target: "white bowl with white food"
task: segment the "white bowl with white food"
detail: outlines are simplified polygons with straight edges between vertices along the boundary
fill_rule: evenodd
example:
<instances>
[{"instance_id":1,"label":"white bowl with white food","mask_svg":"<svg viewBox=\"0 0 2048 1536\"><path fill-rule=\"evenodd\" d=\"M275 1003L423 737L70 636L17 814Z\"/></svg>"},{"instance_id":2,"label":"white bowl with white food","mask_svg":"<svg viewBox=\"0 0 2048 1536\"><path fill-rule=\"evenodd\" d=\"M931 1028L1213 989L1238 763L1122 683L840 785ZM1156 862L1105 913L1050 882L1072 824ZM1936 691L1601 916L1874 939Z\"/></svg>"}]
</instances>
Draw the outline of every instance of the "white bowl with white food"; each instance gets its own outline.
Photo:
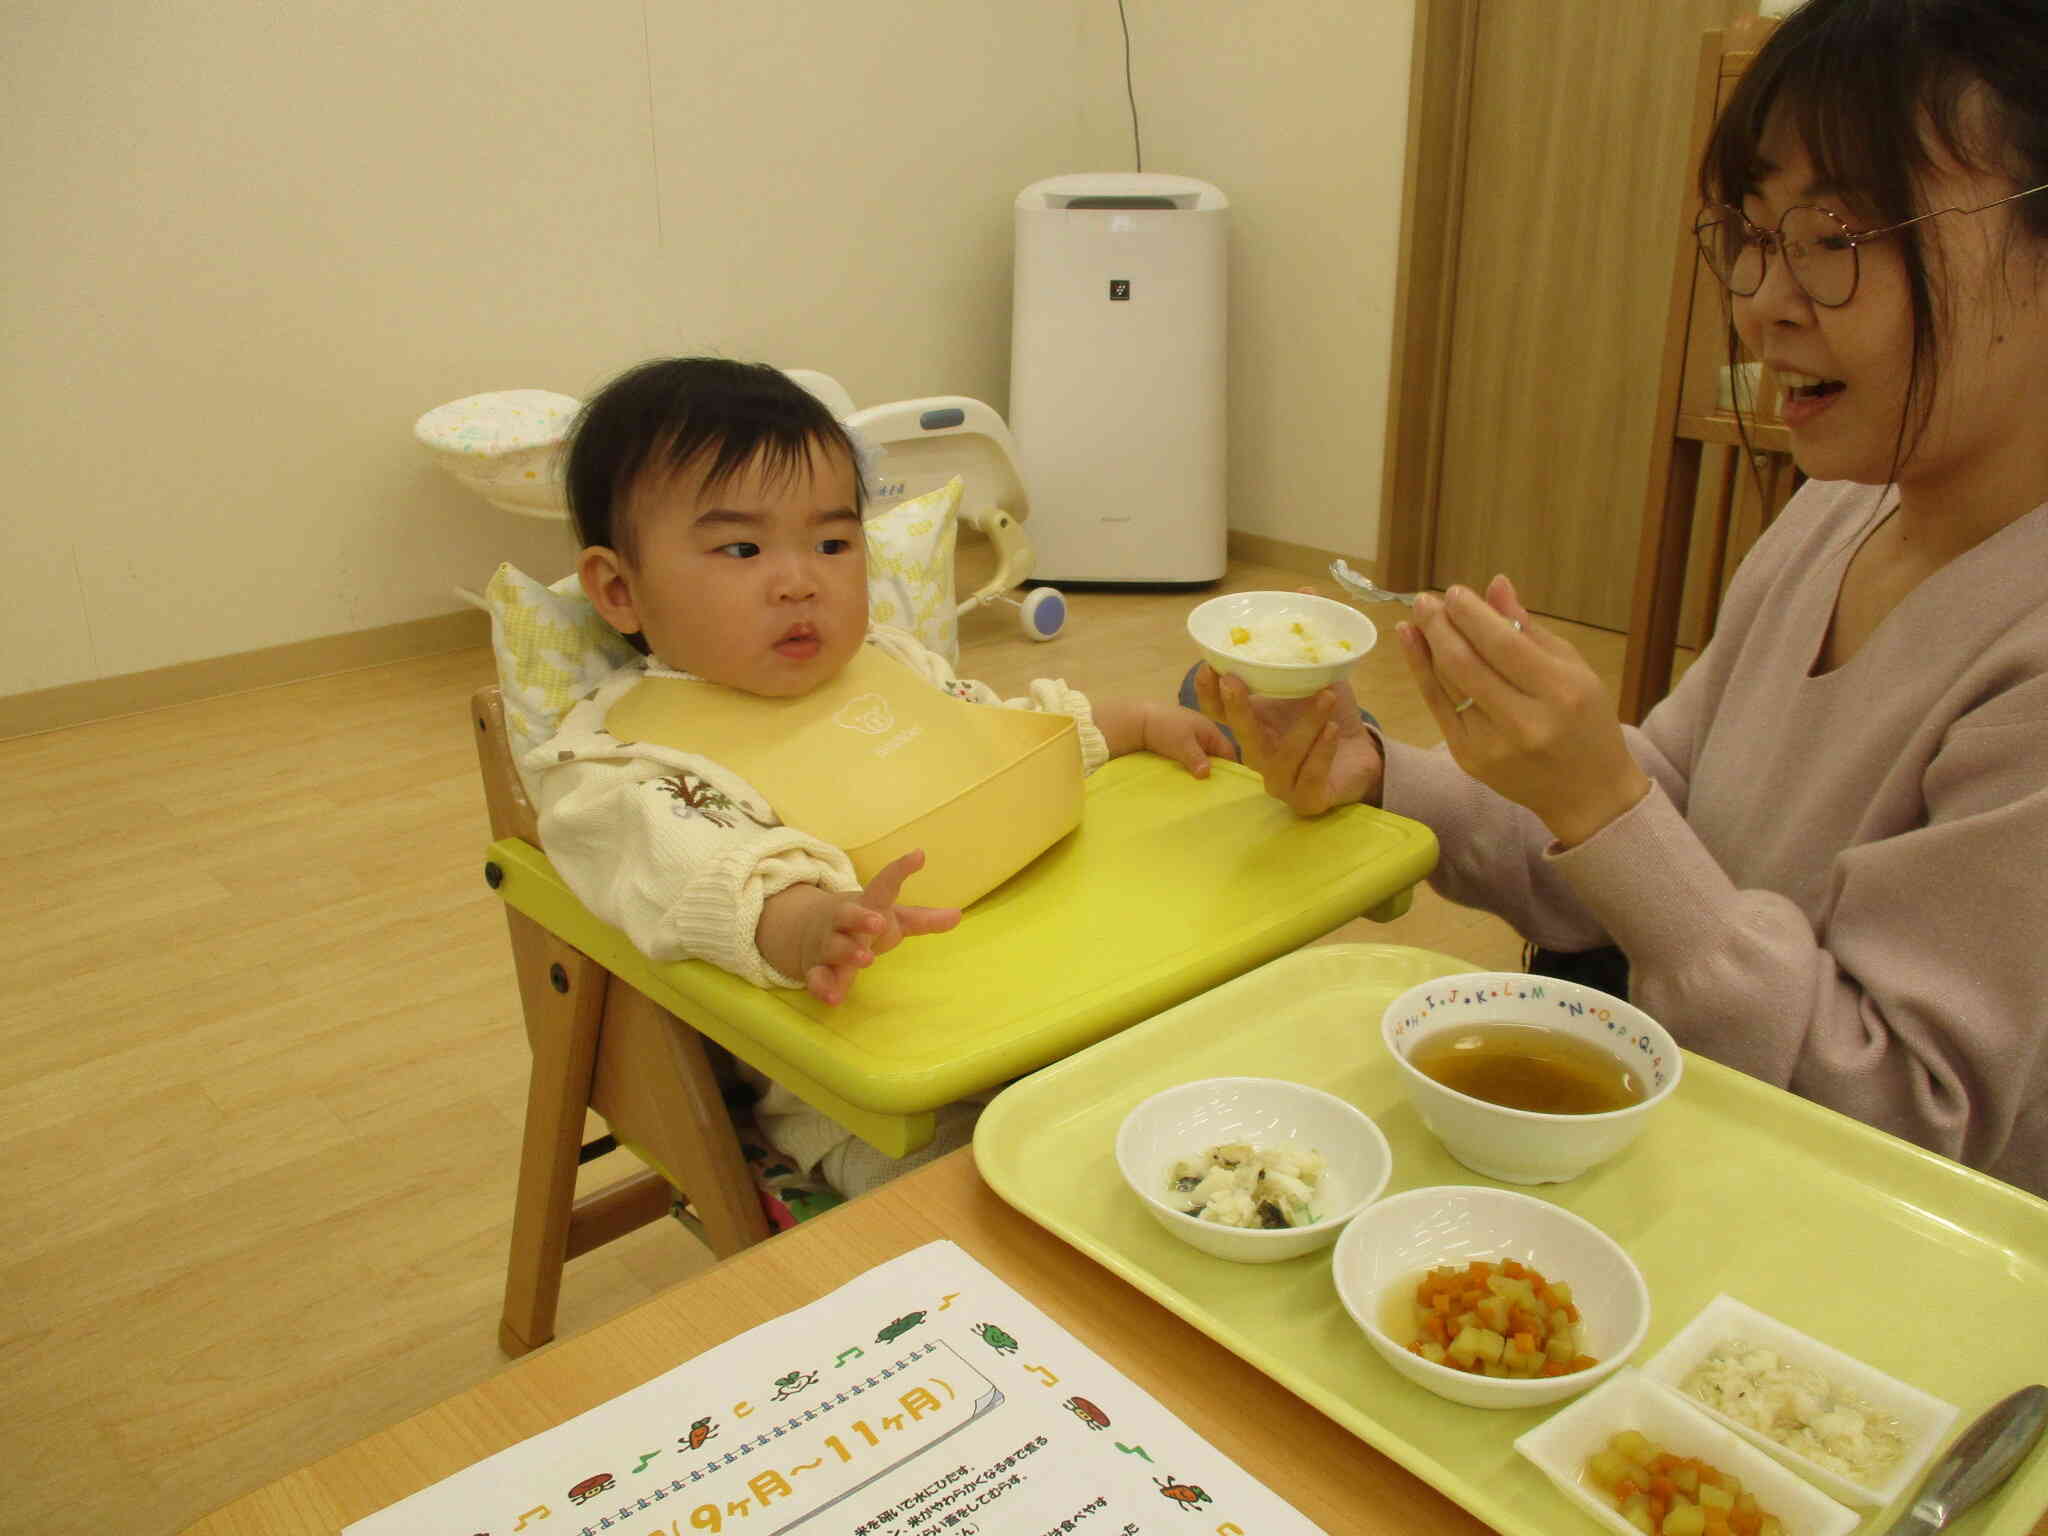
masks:
<instances>
[{"instance_id":1,"label":"white bowl with white food","mask_svg":"<svg viewBox=\"0 0 2048 1536\"><path fill-rule=\"evenodd\" d=\"M1203 1253L1240 1263L1279 1262L1326 1248L1351 1219L1381 1195L1393 1170L1391 1148L1373 1120L1346 1100L1300 1083L1259 1077L1222 1077L1193 1081L1160 1091L1136 1105L1121 1124L1114 1149L1123 1177L1148 1214L1170 1233ZM1238 1146L1268 1155L1217 1173L1191 1190L1176 1187L1183 1159L1208 1160L1213 1149ZM1244 1212L1238 1196L1250 1196L1253 1216L1263 1204L1306 1219L1284 1226L1240 1226L1232 1223ZM1232 1188L1261 1167L1278 1175L1249 1190ZM1294 1169L1321 1166L1304 1180ZM1300 1211L1301 1185L1306 1185L1306 1213ZM1199 1205L1202 1215L1187 1214L1189 1204Z\"/></svg>"},{"instance_id":2,"label":"white bowl with white food","mask_svg":"<svg viewBox=\"0 0 2048 1536\"><path fill-rule=\"evenodd\" d=\"M1639 1268L1615 1240L1576 1214L1533 1196L1481 1186L1446 1185L1408 1190L1377 1202L1352 1221L1336 1243L1331 1268L1340 1300L1376 1352L1400 1375L1450 1401L1481 1408L1527 1408L1551 1404L1584 1391L1612 1375L1640 1347L1651 1318L1649 1290ZM1414 1290L1428 1269L1509 1260L1536 1269L1550 1282L1569 1285L1584 1351L1597 1363L1569 1374L1518 1378L1477 1375L1423 1358L1408 1347L1412 1340L1389 1332L1395 1301L1412 1301Z\"/></svg>"},{"instance_id":3,"label":"white bowl with white food","mask_svg":"<svg viewBox=\"0 0 2048 1536\"><path fill-rule=\"evenodd\" d=\"M1192 610L1187 621L1188 632L1214 671L1239 677L1252 692L1280 698L1305 698L1340 680L1377 643L1378 631L1372 620L1347 604L1312 594L1282 591L1228 593L1205 601Z\"/></svg>"},{"instance_id":4,"label":"white bowl with white food","mask_svg":"<svg viewBox=\"0 0 2048 1536\"><path fill-rule=\"evenodd\" d=\"M1859 1524L1861 1516L1831 1499L1662 1386L1634 1370L1622 1372L1515 1440L1515 1450L1537 1466L1567 1499L1617 1536L1638 1536L1638 1528L1621 1516L1612 1497L1589 1477L1587 1463L1618 1431L1635 1430L1671 1454L1694 1458L1737 1478L1763 1509L1778 1517L1786 1536L1845 1536Z\"/></svg>"},{"instance_id":5,"label":"white bowl with white food","mask_svg":"<svg viewBox=\"0 0 2048 1536\"><path fill-rule=\"evenodd\" d=\"M1960 1410L1724 1293L1717 1296L1642 1367L1644 1376L1670 1389L1835 1498L1866 1509L1887 1506L1919 1477L1945 1440Z\"/></svg>"}]
</instances>

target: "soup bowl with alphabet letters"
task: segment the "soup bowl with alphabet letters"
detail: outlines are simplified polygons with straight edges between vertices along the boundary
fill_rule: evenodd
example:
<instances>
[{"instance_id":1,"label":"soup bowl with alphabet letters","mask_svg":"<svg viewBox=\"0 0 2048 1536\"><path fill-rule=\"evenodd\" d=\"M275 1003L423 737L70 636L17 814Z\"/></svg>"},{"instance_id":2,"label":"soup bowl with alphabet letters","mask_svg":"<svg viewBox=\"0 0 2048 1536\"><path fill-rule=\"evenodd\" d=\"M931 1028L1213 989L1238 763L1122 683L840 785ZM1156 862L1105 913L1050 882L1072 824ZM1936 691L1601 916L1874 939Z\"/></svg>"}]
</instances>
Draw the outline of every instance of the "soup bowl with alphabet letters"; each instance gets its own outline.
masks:
<instances>
[{"instance_id":1,"label":"soup bowl with alphabet letters","mask_svg":"<svg viewBox=\"0 0 2048 1536\"><path fill-rule=\"evenodd\" d=\"M1487 1177L1518 1184L1565 1182L1623 1152L1643 1132L1682 1076L1682 1054L1662 1025L1625 1001L1581 984L1525 973L1456 974L1420 984L1390 1002L1382 1017L1382 1035L1412 1103L1426 1126L1462 1165Z\"/></svg>"}]
</instances>

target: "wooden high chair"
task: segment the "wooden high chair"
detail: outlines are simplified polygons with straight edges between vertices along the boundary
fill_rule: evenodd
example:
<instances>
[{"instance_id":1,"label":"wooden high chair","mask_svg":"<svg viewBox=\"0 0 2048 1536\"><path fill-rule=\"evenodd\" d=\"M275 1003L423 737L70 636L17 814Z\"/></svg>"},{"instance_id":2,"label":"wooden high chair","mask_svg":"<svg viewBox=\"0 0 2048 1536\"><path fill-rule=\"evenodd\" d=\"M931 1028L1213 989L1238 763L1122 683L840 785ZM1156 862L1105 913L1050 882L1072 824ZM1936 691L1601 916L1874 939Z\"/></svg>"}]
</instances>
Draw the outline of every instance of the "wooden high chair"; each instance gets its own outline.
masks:
<instances>
[{"instance_id":1,"label":"wooden high chair","mask_svg":"<svg viewBox=\"0 0 2048 1536\"><path fill-rule=\"evenodd\" d=\"M937 1107L1008 1082L1289 951L1361 914L1387 921L1407 910L1411 889L1435 865L1436 841L1425 826L1372 808L1351 805L1305 821L1265 793L1256 773L1219 761L1206 781L1146 752L1115 759L1088 777L1082 826L969 909L954 932L915 943L866 974L848 1002L832 1009L801 992L758 988L702 961L655 965L581 905L548 863L507 740L498 687L480 689L470 704L492 827L485 877L504 902L533 1060L499 1343L516 1356L551 1338L565 1261L661 1217L686 1200L708 1246L722 1257L770 1235L706 1042L759 1070L892 1157L929 1143ZM652 1166L580 1200L574 1196L577 1166L617 1142ZM582 1146L586 1109L596 1109L611 1135Z\"/></svg>"},{"instance_id":2,"label":"wooden high chair","mask_svg":"<svg viewBox=\"0 0 2048 1536\"><path fill-rule=\"evenodd\" d=\"M507 1354L519 1355L552 1337L563 1264L667 1214L681 1196L693 1208L705 1245L724 1258L770 1234L703 1039L598 962L508 902L505 911L532 1059L500 1343ZM539 849L537 816L511 759L499 688L480 689L470 702L494 845L485 878L500 889L507 875L494 850L509 843ZM579 1201L574 1195L580 1164L611 1151L622 1138L654 1164ZM610 1137L583 1144L587 1106L612 1127Z\"/></svg>"}]
</instances>

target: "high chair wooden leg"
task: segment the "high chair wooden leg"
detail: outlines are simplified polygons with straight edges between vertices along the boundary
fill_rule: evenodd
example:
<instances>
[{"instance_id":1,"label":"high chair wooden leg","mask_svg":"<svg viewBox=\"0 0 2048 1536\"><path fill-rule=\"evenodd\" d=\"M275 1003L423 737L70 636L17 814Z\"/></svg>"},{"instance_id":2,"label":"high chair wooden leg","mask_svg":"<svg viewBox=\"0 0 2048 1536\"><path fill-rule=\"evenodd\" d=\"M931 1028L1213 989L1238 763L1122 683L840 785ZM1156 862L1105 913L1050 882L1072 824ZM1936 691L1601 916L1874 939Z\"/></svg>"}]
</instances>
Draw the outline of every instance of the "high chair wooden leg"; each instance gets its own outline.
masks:
<instances>
[{"instance_id":1,"label":"high chair wooden leg","mask_svg":"<svg viewBox=\"0 0 2048 1536\"><path fill-rule=\"evenodd\" d=\"M707 1245L722 1259L771 1234L714 1071L698 1033L633 988L613 978L607 997L590 1101L622 1140L661 1169L694 1207Z\"/></svg>"},{"instance_id":2,"label":"high chair wooden leg","mask_svg":"<svg viewBox=\"0 0 2048 1536\"><path fill-rule=\"evenodd\" d=\"M564 1264L573 1258L666 1215L680 1188L695 1211L706 1243L723 1258L771 1234L701 1036L652 1001L515 909L506 909L532 1055L500 1343L507 1355L520 1355L552 1338ZM657 1166L577 1200L575 1193L586 1107L597 1110L617 1137Z\"/></svg>"},{"instance_id":3,"label":"high chair wooden leg","mask_svg":"<svg viewBox=\"0 0 2048 1536\"><path fill-rule=\"evenodd\" d=\"M532 1056L500 1340L506 1354L520 1355L552 1338L563 1267L568 1253L578 1156L594 1072L609 977L605 969L515 910L506 909Z\"/></svg>"}]
</instances>

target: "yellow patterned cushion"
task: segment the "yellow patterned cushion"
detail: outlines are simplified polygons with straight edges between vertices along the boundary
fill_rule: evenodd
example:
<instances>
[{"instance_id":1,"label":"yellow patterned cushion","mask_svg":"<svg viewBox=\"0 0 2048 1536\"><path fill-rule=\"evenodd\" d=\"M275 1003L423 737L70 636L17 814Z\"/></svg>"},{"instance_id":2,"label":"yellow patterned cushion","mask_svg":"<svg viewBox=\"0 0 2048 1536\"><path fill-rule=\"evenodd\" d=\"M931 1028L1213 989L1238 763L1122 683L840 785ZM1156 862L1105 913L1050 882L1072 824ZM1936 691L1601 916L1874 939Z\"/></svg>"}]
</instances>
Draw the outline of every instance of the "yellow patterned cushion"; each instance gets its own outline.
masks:
<instances>
[{"instance_id":1,"label":"yellow patterned cushion","mask_svg":"<svg viewBox=\"0 0 2048 1536\"><path fill-rule=\"evenodd\" d=\"M598 615L573 574L549 587L508 564L501 564L484 593L491 614L494 650L509 739L515 762L552 736L567 710L620 666L637 658L634 649Z\"/></svg>"},{"instance_id":2,"label":"yellow patterned cushion","mask_svg":"<svg viewBox=\"0 0 2048 1536\"><path fill-rule=\"evenodd\" d=\"M907 630L951 663L958 663L957 611L954 593L954 565L958 510L965 482L957 475L944 486L870 516L866 522L871 621Z\"/></svg>"}]
</instances>

